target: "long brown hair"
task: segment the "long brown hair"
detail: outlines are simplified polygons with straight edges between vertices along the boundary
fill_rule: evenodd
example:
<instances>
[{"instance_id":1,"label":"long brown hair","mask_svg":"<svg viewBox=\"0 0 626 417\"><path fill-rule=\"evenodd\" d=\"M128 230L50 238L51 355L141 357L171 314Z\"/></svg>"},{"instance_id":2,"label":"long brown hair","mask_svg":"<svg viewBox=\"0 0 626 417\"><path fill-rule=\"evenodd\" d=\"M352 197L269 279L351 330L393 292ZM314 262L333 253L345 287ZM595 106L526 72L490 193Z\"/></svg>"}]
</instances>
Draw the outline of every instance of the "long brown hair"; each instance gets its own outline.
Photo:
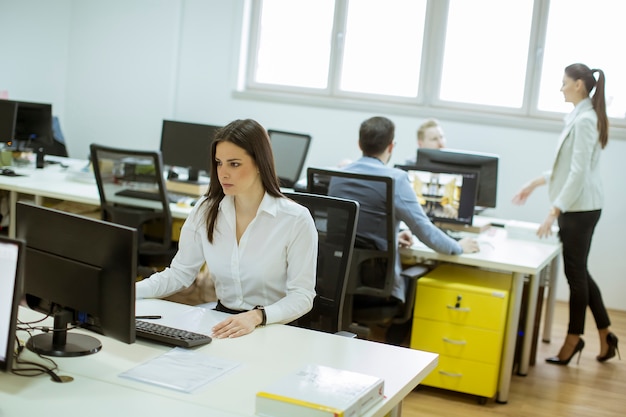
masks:
<instances>
[{"instance_id":1,"label":"long brown hair","mask_svg":"<svg viewBox=\"0 0 626 417\"><path fill-rule=\"evenodd\" d=\"M570 65L565 68L565 74L570 78L574 80L582 80L588 94L595 88L592 100L593 107L596 112L598 120L597 127L599 134L599 140L602 148L604 149L608 141L608 119L606 111L605 90L605 77L604 72L600 69L590 69L587 65L580 63L576 63ZM597 72L598 74L597 81L593 74Z\"/></svg>"},{"instance_id":2,"label":"long brown hair","mask_svg":"<svg viewBox=\"0 0 626 417\"><path fill-rule=\"evenodd\" d=\"M219 180L216 163L214 159L217 145L222 142L229 142L245 150L247 154L251 156L258 168L265 191L273 197L284 197L280 190L279 180L275 170L274 159L269 137L266 130L257 122L251 119L233 121L216 132L211 147L211 156L212 160L209 187L205 195L207 199L203 202L209 206L206 212L206 219L207 235L209 242L213 242L215 227L219 206L225 195Z\"/></svg>"}]
</instances>

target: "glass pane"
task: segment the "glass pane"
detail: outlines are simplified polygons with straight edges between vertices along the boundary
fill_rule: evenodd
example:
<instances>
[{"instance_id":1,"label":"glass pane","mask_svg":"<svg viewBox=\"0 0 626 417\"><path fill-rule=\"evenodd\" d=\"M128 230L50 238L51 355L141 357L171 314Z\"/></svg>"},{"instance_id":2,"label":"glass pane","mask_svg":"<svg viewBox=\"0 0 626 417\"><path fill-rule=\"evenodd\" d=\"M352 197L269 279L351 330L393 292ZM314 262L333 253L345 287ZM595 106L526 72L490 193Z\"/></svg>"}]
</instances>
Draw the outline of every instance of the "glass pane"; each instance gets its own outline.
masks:
<instances>
[{"instance_id":1,"label":"glass pane","mask_svg":"<svg viewBox=\"0 0 626 417\"><path fill-rule=\"evenodd\" d=\"M626 37L626 27L624 20L623 3L612 0L598 0L592 3L584 0L551 0L541 78L538 109L549 111L557 111L569 113L572 109L572 103L565 103L560 89L562 82L564 68L568 65L579 61L593 68L599 68L604 71L606 78L606 90L607 112L610 117L625 118L626 113L626 62L623 51L623 42Z\"/></svg>"},{"instance_id":2,"label":"glass pane","mask_svg":"<svg viewBox=\"0 0 626 417\"><path fill-rule=\"evenodd\" d=\"M262 6L259 33L259 42L255 82L262 83L317 88L327 88L332 35L334 8L334 0L264 0Z\"/></svg>"},{"instance_id":3,"label":"glass pane","mask_svg":"<svg viewBox=\"0 0 626 417\"><path fill-rule=\"evenodd\" d=\"M349 1L340 89L346 91L409 97L416 97L419 82L426 4L426 0L389 0L385 1L375 0Z\"/></svg>"},{"instance_id":4,"label":"glass pane","mask_svg":"<svg viewBox=\"0 0 626 417\"><path fill-rule=\"evenodd\" d=\"M449 101L517 108L521 108L523 101L528 50L532 20L533 0L506 1L496 0L450 0L440 92L440 99Z\"/></svg>"}]
</instances>

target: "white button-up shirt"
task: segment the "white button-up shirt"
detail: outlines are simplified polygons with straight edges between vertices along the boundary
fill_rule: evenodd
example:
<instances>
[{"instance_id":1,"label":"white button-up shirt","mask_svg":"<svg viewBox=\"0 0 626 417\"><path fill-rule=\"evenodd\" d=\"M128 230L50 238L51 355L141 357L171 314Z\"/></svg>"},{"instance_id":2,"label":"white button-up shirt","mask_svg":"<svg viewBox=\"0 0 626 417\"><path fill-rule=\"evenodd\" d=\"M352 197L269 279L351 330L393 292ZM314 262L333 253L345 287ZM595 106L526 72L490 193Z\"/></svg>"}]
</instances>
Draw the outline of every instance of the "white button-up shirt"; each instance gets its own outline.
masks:
<instances>
[{"instance_id":1,"label":"white button-up shirt","mask_svg":"<svg viewBox=\"0 0 626 417\"><path fill-rule=\"evenodd\" d=\"M166 296L192 284L205 261L215 285L217 297L224 306L236 310L250 310L259 305L264 306L268 323L286 323L294 320L308 312L312 307L315 291L318 237L313 219L306 208L286 198L275 198L266 193L253 220L248 226L238 244L236 237L236 216L233 196L226 196L220 204L212 244L208 241L206 229L206 205L203 199L198 202L183 225L179 241L179 249L169 268L137 283L136 294L138 298L159 297Z\"/></svg>"}]
</instances>

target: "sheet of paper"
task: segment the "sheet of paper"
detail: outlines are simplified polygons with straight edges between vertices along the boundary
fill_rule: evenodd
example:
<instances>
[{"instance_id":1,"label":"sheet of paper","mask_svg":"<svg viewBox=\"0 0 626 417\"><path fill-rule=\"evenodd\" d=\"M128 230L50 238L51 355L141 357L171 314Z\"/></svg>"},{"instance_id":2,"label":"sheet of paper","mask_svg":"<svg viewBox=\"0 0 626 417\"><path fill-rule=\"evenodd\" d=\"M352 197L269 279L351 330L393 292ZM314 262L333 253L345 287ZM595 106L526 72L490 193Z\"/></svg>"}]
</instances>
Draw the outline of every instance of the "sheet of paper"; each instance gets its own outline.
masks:
<instances>
[{"instance_id":1,"label":"sheet of paper","mask_svg":"<svg viewBox=\"0 0 626 417\"><path fill-rule=\"evenodd\" d=\"M160 356L152 359L120 374L119 376L179 391L190 393L238 367L240 363L210 356L201 352L177 347Z\"/></svg>"}]
</instances>

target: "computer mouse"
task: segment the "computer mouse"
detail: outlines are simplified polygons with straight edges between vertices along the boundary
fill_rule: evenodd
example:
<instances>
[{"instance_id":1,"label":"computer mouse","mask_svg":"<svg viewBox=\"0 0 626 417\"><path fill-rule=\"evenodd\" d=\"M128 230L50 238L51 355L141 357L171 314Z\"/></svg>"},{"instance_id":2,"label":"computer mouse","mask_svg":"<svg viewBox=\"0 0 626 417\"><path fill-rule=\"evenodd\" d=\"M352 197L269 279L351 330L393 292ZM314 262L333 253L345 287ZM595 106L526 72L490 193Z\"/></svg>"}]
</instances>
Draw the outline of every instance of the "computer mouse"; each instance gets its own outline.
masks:
<instances>
[{"instance_id":1,"label":"computer mouse","mask_svg":"<svg viewBox=\"0 0 626 417\"><path fill-rule=\"evenodd\" d=\"M1 172L3 176L4 175L11 176L15 175L15 171L9 168L3 168Z\"/></svg>"}]
</instances>

